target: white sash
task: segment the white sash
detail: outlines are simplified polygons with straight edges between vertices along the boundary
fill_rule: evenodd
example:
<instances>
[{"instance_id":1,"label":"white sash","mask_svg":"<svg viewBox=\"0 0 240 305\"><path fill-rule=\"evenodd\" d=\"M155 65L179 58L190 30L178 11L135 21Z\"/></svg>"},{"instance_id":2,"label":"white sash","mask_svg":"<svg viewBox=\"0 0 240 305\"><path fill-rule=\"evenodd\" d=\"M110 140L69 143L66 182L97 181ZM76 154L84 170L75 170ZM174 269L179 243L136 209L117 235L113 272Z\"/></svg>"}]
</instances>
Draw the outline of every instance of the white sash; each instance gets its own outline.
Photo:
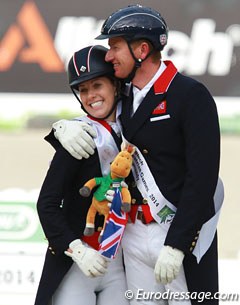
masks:
<instances>
[{"instance_id":1,"label":"white sash","mask_svg":"<svg viewBox=\"0 0 240 305\"><path fill-rule=\"evenodd\" d=\"M224 187L221 178L219 178L218 181L214 196L215 215L206 222L203 225L200 231L199 237L193 252L197 259L198 264L199 263L201 259L211 245L212 241L213 241L217 226L218 221L219 219L220 213L224 198Z\"/></svg>"},{"instance_id":2,"label":"white sash","mask_svg":"<svg viewBox=\"0 0 240 305\"><path fill-rule=\"evenodd\" d=\"M156 221L159 224L166 230L166 234L173 219L175 215L177 208L165 198L159 189L151 172L146 161L138 148L135 145L135 151L133 155L133 168L132 170L135 181L140 192L143 198L146 198L148 202L152 216ZM220 212L222 205L224 196L224 192L223 183L219 177L214 197L215 215L205 223L203 225L200 231L199 237L194 250L193 253L196 256L198 264L210 246L213 240L216 231L217 223L219 218ZM130 143L122 136L124 143L134 146Z\"/></svg>"},{"instance_id":3,"label":"white sash","mask_svg":"<svg viewBox=\"0 0 240 305\"><path fill-rule=\"evenodd\" d=\"M110 165L116 156L118 154L119 150L111 134L102 124L97 121L93 120L86 116L82 116L75 119L77 120L86 122L94 128L98 136L94 138L100 161L100 165L102 174L102 176L105 176L109 174L110 170Z\"/></svg>"},{"instance_id":4,"label":"white sash","mask_svg":"<svg viewBox=\"0 0 240 305\"><path fill-rule=\"evenodd\" d=\"M126 143L135 147L135 151L133 155L133 163L132 170L135 182L143 198L147 199L150 209L152 215L155 220L167 231L171 223L176 211L176 207L170 202L165 198L159 189L151 172L148 166L146 161L138 148L126 140L122 134L124 144Z\"/></svg>"}]
</instances>

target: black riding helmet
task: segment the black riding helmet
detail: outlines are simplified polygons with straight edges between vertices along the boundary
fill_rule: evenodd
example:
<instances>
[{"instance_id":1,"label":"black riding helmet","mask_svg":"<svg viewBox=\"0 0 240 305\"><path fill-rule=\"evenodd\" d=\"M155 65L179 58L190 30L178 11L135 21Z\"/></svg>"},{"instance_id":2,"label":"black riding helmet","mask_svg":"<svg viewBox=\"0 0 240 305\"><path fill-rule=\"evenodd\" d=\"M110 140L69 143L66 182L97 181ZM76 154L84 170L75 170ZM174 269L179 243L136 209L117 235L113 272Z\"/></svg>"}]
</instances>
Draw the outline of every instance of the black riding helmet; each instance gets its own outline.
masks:
<instances>
[{"instance_id":1,"label":"black riding helmet","mask_svg":"<svg viewBox=\"0 0 240 305\"><path fill-rule=\"evenodd\" d=\"M168 28L166 23L161 14L154 9L136 4L138 5L130 5L124 8L118 10L113 13L106 19L101 29L101 35L97 36L96 39L107 39L115 37L123 37L126 41L128 45L130 51L135 61L135 69L131 72L133 78L137 68L141 66L141 61L134 56L130 43L139 40L144 39L148 41L153 45L153 49L148 55L145 59L155 50L158 51L162 51L164 47L167 43L168 33Z\"/></svg>"},{"instance_id":2,"label":"black riding helmet","mask_svg":"<svg viewBox=\"0 0 240 305\"><path fill-rule=\"evenodd\" d=\"M78 93L79 89L79 84L89 80L97 77L104 76L108 77L112 80L114 80L114 70L112 64L105 61L105 56L108 49L100 45L93 46L89 46L78 51L74 53L69 62L68 67L68 79L70 87L75 96L80 103L83 110L87 113L82 104ZM116 97L113 107L110 112L106 117L101 119L106 119L115 109L118 98Z\"/></svg>"}]
</instances>

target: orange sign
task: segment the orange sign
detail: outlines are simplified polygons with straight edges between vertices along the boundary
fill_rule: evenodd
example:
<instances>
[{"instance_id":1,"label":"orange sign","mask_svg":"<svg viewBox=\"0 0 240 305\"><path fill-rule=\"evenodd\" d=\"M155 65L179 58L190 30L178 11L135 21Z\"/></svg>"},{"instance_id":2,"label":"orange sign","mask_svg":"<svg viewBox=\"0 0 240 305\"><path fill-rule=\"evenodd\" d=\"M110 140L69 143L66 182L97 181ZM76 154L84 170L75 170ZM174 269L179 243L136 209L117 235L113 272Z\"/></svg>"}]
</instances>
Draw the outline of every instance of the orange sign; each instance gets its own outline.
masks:
<instances>
[{"instance_id":1,"label":"orange sign","mask_svg":"<svg viewBox=\"0 0 240 305\"><path fill-rule=\"evenodd\" d=\"M26 1L17 15L16 22L10 26L0 43L0 71L6 71L10 69L16 59L25 63L37 63L43 71L50 72L64 72L64 65L55 49L52 37L36 5L33 1Z\"/></svg>"}]
</instances>

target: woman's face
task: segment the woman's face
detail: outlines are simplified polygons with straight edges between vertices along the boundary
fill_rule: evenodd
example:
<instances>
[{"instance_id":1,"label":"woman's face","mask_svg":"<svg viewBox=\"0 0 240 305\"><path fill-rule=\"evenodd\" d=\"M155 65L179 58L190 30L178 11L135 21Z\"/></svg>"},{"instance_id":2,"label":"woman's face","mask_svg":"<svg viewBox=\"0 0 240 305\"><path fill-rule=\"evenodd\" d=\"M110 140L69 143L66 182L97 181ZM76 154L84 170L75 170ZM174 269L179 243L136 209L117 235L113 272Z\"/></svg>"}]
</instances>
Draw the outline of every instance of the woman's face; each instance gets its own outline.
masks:
<instances>
[{"instance_id":1,"label":"woman's face","mask_svg":"<svg viewBox=\"0 0 240 305\"><path fill-rule=\"evenodd\" d=\"M108 77L102 76L103 77L98 77L84 82L79 85L79 89L80 99L84 108L88 113L90 115L96 118L100 119L105 117L109 114L112 109L114 102L116 91L116 87L112 81ZM115 110L106 120L115 121Z\"/></svg>"}]
</instances>

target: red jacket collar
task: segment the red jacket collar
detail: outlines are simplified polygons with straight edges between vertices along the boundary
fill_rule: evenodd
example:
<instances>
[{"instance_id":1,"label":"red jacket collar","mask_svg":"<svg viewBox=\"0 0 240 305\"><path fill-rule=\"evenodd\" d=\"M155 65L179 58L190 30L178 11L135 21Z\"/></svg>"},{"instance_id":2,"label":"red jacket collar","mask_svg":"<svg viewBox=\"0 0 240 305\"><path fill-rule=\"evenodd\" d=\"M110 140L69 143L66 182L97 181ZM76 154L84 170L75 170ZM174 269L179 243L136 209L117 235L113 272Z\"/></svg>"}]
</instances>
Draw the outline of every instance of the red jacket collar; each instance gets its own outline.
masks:
<instances>
[{"instance_id":1,"label":"red jacket collar","mask_svg":"<svg viewBox=\"0 0 240 305\"><path fill-rule=\"evenodd\" d=\"M177 73L177 69L171 61L164 61L165 65L167 66L166 68L154 84L154 90L155 94L162 94L166 92L172 81Z\"/></svg>"},{"instance_id":2,"label":"red jacket collar","mask_svg":"<svg viewBox=\"0 0 240 305\"><path fill-rule=\"evenodd\" d=\"M108 123L107 121L100 119L95 118L89 115L87 115L91 120L96 121L102 125L110 132L111 132L111 127Z\"/></svg>"}]
</instances>

